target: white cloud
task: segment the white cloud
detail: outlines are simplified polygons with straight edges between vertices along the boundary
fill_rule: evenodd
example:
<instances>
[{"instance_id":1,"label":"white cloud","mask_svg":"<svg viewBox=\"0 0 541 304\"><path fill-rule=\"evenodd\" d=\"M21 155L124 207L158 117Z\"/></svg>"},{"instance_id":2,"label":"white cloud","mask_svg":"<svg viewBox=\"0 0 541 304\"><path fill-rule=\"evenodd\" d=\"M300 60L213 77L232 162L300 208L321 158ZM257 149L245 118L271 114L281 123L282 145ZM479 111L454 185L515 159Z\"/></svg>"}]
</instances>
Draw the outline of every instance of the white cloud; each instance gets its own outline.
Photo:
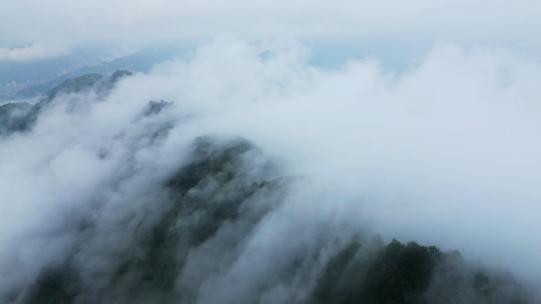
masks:
<instances>
[{"instance_id":1,"label":"white cloud","mask_svg":"<svg viewBox=\"0 0 541 304\"><path fill-rule=\"evenodd\" d=\"M367 225L386 236L460 249L467 257L503 267L523 277L538 279L541 263L540 206L541 152L538 136L541 131L541 92L537 80L541 78L541 63L518 55L509 50L488 48L468 51L453 45L444 45L433 49L420 65L406 73L383 71L374 60L353 61L337 70L322 70L306 64L306 49L292 42L254 45L228 38L219 40L198 50L192 61L166 64L147 75L138 75L126 80L105 102L88 103L92 96L71 97L81 108L57 108L46 114L31 133L4 140L0 146L0 191L3 197L0 230L0 265L17 265L17 274L31 276L41 265L69 246L69 233L56 234L66 217L85 212L98 200L106 210L94 215L100 234L96 235L98 245L124 238L113 221L122 214L145 213L144 193L183 160L183 156L192 137L210 134L240 135L250 140L284 164L284 174L301 175L309 180L284 207L289 217L272 215L252 236L253 240L279 234L276 230L292 225L305 232L302 238L310 238L310 228L331 217L337 221ZM134 119L150 99L176 101L165 118L177 120L177 125L162 142L154 146L143 144L142 136L156 120L142 123ZM244 264L225 270L213 284L227 283L227 275L235 275ZM241 251L239 261L245 257L256 259L263 256ZM283 251L295 250L296 241L284 245ZM101 258L98 251L90 254L98 263ZM99 151L107 151L107 157L101 160ZM14 253L17 263L11 263ZM258 270L241 268L248 272Z\"/></svg>"},{"instance_id":2,"label":"white cloud","mask_svg":"<svg viewBox=\"0 0 541 304\"><path fill-rule=\"evenodd\" d=\"M54 58L64 56L70 54L70 50L66 48L61 47L57 47L40 44L33 44L33 45L24 47L12 48L0 47L0 62L4 61L9 62L29 62L38 60Z\"/></svg>"}]
</instances>

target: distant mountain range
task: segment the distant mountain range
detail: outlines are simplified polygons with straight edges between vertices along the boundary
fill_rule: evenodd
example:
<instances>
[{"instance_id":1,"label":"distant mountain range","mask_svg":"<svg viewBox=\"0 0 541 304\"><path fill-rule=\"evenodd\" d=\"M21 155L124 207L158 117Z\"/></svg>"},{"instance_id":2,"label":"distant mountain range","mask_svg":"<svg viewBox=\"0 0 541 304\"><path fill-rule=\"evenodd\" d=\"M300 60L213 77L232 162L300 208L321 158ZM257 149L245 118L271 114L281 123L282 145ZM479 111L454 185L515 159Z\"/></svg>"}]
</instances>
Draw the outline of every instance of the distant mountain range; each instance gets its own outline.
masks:
<instances>
[{"instance_id":1,"label":"distant mountain range","mask_svg":"<svg viewBox=\"0 0 541 304\"><path fill-rule=\"evenodd\" d=\"M110 60L105 60L100 59L103 55L100 53L96 54L87 52L82 53L76 52L66 58L56 59L52 59L44 62L28 63L0 63L0 101L7 101L25 99L31 98L45 94L66 80L77 77L89 74L110 74L118 70L129 70L139 72L145 72L150 70L155 64L175 58L181 58L189 53L188 48L165 48L148 49Z\"/></svg>"},{"instance_id":2,"label":"distant mountain range","mask_svg":"<svg viewBox=\"0 0 541 304\"><path fill-rule=\"evenodd\" d=\"M117 70L108 77L95 73L87 74L67 79L52 88L47 90L43 97L36 104L32 105L26 102L11 102L0 106L0 136L4 135L8 135L14 132L29 130L35 122L42 111L58 97L64 95L81 93L93 90L99 95L105 96L116 85L118 81L125 77L132 75L132 71L122 70Z\"/></svg>"}]
</instances>

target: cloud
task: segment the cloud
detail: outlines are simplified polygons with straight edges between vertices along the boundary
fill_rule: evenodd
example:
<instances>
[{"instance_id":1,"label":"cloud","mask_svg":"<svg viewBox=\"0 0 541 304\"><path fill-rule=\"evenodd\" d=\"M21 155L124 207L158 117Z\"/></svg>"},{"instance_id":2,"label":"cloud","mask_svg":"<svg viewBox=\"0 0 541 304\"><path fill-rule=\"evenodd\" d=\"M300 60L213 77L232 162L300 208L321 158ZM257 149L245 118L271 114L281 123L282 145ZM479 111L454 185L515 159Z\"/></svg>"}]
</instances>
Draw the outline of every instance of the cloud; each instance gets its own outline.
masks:
<instances>
[{"instance_id":1,"label":"cloud","mask_svg":"<svg viewBox=\"0 0 541 304\"><path fill-rule=\"evenodd\" d=\"M66 48L60 47L49 46L41 44L35 44L28 46L24 47L12 48L0 47L0 62L28 62L46 59L56 58L70 54L70 50Z\"/></svg>"},{"instance_id":2,"label":"cloud","mask_svg":"<svg viewBox=\"0 0 541 304\"><path fill-rule=\"evenodd\" d=\"M353 61L338 70L325 71L306 65L305 50L294 44L264 46L272 59L266 62L260 58L261 48L225 40L201 49L193 61L160 75L154 85L163 88L160 98L181 101L182 106L202 114L202 121L197 124L207 132L239 134L255 142L271 154L283 157L292 173L311 177L317 184L316 189L329 189L336 197L331 204L349 211L353 206L336 201L353 201L363 206L359 217L371 222L388 237L398 237L403 240L416 239L450 248L457 248L471 256L500 265L512 265L518 272L527 273L541 263L535 254L541 241L531 232L540 229L535 215L540 211L538 183L540 147L535 139L538 129L540 90L535 81L541 76L541 63L506 49L486 48L467 50L455 45L442 45L434 48L419 66L408 72L386 71L374 60Z\"/></svg>"},{"instance_id":3,"label":"cloud","mask_svg":"<svg viewBox=\"0 0 541 304\"><path fill-rule=\"evenodd\" d=\"M57 105L45 112L31 132L2 139L0 150L0 192L3 196L0 220L0 266L2 289L31 282L45 266L59 264L72 253L85 278L98 285L128 248L142 226L153 223L167 204L160 200L160 184L179 167L190 162L193 139L208 135L245 138L278 164L280 175L298 178L278 207L262 213L260 222L225 221L214 237L182 254L188 269L177 277L178 288L192 287L199 303L214 303L214 295L252 298L300 255L331 254L334 246L318 246L319 242L342 245L356 230L379 232L386 239L414 240L462 251L468 259L508 269L523 279L539 283L541 239L539 232L541 152L539 140L541 62L505 48L465 48L451 44L436 45L419 65L407 71L384 70L376 59L352 60L340 67L325 69L308 64L310 50L294 40L270 40L254 44L227 35L197 49L190 60L164 63L149 73L126 78L103 100L91 93L58 97ZM149 100L174 101L160 115L141 117ZM314 268L316 273L300 273L296 284L305 288L311 282L302 280L301 274L314 278L321 266L318 259L299 266L304 272ZM215 188L212 179L189 195L206 197ZM265 296L271 299L287 291L285 286L274 286ZM271 194L252 201L256 207L265 206ZM258 168L258 157L249 158L246 170ZM87 234L79 235L82 223L92 227ZM197 213L194 219L195 223L205 217ZM246 226L250 227L245 234L236 233Z\"/></svg>"}]
</instances>

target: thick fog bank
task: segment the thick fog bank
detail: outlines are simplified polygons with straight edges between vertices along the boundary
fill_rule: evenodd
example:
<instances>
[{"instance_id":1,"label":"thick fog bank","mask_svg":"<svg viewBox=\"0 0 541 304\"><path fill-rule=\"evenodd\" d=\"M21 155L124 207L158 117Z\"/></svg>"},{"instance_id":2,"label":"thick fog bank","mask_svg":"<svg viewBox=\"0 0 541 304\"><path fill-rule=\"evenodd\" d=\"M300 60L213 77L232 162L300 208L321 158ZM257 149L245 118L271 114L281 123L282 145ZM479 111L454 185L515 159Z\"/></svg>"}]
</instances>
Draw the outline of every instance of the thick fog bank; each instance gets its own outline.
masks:
<instances>
[{"instance_id":1,"label":"thick fog bank","mask_svg":"<svg viewBox=\"0 0 541 304\"><path fill-rule=\"evenodd\" d=\"M541 63L508 50L489 48L464 49L451 45L436 46L417 67L407 71L383 71L375 60L352 61L330 70L308 64L310 51L294 41L272 41L253 44L224 37L199 48L190 60L162 63L149 74L90 76L68 81L35 105L24 104L0 109L0 187L2 210L0 217L0 300L10 303L137 303L349 303L360 300L376 303L535 303L530 287L538 285L541 274L540 198L541 146L537 138L541 128Z\"/></svg>"}]
</instances>

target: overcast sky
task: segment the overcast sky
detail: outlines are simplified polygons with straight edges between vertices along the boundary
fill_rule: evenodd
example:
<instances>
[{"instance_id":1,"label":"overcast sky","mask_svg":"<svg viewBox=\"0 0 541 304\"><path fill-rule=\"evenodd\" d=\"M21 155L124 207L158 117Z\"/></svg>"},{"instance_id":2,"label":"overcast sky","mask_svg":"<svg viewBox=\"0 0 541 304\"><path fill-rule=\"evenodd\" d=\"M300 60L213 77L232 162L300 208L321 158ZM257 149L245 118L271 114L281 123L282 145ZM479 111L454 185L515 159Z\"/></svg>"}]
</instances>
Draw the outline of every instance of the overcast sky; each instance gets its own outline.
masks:
<instances>
[{"instance_id":1,"label":"overcast sky","mask_svg":"<svg viewBox=\"0 0 541 304\"><path fill-rule=\"evenodd\" d=\"M91 44L109 47L142 46L158 43L204 39L225 33L231 33L245 38L258 39L273 37L288 37L326 41L348 41L352 43L368 40L399 41L405 44L431 44L442 41L466 44L510 45L528 49L539 49L538 39L541 35L541 1L535 0L419 0L403 1L381 0L377 1L353 0L326 1L320 0L232 0L228 1L210 0L105 0L83 1L59 0L0 0L0 60L23 61L61 56L69 53L69 49Z\"/></svg>"}]
</instances>

